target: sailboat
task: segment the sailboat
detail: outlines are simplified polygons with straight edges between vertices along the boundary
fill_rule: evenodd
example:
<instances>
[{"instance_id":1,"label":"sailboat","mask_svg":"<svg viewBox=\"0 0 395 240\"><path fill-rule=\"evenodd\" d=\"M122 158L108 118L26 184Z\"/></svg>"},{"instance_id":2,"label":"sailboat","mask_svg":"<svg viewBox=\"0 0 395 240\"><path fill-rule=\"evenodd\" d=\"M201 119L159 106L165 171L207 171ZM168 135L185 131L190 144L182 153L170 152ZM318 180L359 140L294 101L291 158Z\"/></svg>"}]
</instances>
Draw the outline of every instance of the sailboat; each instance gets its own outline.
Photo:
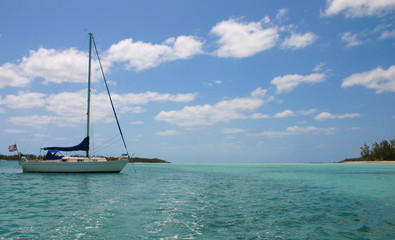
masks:
<instances>
[{"instance_id":1,"label":"sailboat","mask_svg":"<svg viewBox=\"0 0 395 240\"><path fill-rule=\"evenodd\" d=\"M127 148L114 106L112 100L104 73L92 33L89 33L89 57L88 80L87 129L87 135L80 144L70 147L44 147L43 150L48 151L42 159L29 159L21 153L19 153L20 159L19 164L22 168L23 172L33 172L56 173L117 173L121 171L129 161L130 157ZM91 157L89 153L90 113L91 76L92 41L94 44L95 48L109 98L122 140L123 140L127 158L122 158L118 160L108 160L103 157ZM87 155L82 157L64 156L60 151L66 152L77 151L85 151Z\"/></svg>"}]
</instances>

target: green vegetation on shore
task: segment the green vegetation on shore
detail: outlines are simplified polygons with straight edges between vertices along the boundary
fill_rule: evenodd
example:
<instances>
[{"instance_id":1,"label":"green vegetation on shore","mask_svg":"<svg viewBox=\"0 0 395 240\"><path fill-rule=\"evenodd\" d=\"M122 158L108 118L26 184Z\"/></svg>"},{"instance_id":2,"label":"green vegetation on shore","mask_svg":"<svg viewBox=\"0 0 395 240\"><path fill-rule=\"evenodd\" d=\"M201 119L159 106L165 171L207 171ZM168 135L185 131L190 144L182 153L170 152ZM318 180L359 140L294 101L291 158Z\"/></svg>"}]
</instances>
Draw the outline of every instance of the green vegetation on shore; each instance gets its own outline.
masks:
<instances>
[{"instance_id":1,"label":"green vegetation on shore","mask_svg":"<svg viewBox=\"0 0 395 240\"><path fill-rule=\"evenodd\" d=\"M17 154L11 155L6 155L0 154L0 160L15 161L19 160L19 156ZM33 154L24 154L24 156L25 156L29 159L37 159L37 156Z\"/></svg>"},{"instance_id":2,"label":"green vegetation on shore","mask_svg":"<svg viewBox=\"0 0 395 240\"><path fill-rule=\"evenodd\" d=\"M169 162L161 159L155 158L148 158L136 157L132 157L129 161L129 162L138 163L171 163ZM120 158L114 157L106 157L106 159L110 161L117 160Z\"/></svg>"},{"instance_id":3,"label":"green vegetation on shore","mask_svg":"<svg viewBox=\"0 0 395 240\"><path fill-rule=\"evenodd\" d=\"M133 157L132 160L132 162L137 163L171 163L169 162L161 159L155 158L145 158L137 157Z\"/></svg>"},{"instance_id":4,"label":"green vegetation on shore","mask_svg":"<svg viewBox=\"0 0 395 240\"><path fill-rule=\"evenodd\" d=\"M364 161L395 161L395 139L393 139L389 141L383 139L380 143L374 142L370 148L366 143L361 147L360 146L361 151L360 153L361 157L357 158L354 158L346 159L340 162Z\"/></svg>"},{"instance_id":5,"label":"green vegetation on shore","mask_svg":"<svg viewBox=\"0 0 395 240\"><path fill-rule=\"evenodd\" d=\"M128 162L139 163L171 163L169 162L161 159L155 158L148 158L134 157ZM19 156L17 154L13 155L6 155L0 154L0 160L16 161L19 160ZM33 154L23 154L29 159L42 159L42 156L37 156ZM120 158L116 157L105 157L110 161L117 160Z\"/></svg>"}]
</instances>

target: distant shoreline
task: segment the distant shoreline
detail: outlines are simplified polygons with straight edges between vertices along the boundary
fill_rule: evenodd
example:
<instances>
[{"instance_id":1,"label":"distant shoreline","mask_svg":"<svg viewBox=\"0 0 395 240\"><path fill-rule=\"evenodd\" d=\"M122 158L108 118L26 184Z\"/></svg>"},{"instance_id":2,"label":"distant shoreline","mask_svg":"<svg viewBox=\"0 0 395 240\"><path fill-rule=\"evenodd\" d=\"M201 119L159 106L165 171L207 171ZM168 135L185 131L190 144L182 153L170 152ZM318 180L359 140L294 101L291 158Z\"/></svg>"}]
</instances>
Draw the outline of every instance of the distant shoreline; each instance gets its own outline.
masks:
<instances>
[{"instance_id":1,"label":"distant shoreline","mask_svg":"<svg viewBox=\"0 0 395 240\"><path fill-rule=\"evenodd\" d=\"M395 164L395 161L341 161L337 163L355 164Z\"/></svg>"},{"instance_id":2,"label":"distant shoreline","mask_svg":"<svg viewBox=\"0 0 395 240\"><path fill-rule=\"evenodd\" d=\"M168 161L156 158L146 158L136 157L132 157L130 161L128 162L139 163L171 163L169 162Z\"/></svg>"}]
</instances>

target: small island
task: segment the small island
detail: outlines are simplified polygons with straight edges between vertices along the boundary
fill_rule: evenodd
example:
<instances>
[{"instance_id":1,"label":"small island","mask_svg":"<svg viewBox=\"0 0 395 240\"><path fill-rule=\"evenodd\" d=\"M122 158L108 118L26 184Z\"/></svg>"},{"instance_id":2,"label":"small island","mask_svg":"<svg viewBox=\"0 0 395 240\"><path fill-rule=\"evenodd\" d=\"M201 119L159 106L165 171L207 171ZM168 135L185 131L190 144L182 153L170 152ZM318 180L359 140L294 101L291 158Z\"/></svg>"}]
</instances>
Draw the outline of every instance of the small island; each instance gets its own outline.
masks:
<instances>
[{"instance_id":1,"label":"small island","mask_svg":"<svg viewBox=\"0 0 395 240\"><path fill-rule=\"evenodd\" d=\"M131 163L170 163L168 161L156 158L149 158L135 157L131 157L129 161ZM110 161L114 160L118 160L120 158L114 157L106 157L106 159Z\"/></svg>"},{"instance_id":2,"label":"small island","mask_svg":"<svg viewBox=\"0 0 395 240\"><path fill-rule=\"evenodd\" d=\"M374 142L370 148L366 143L361 147L360 157L356 158L348 158L344 160L339 162L340 163L370 163L368 162L376 163L380 162L389 163L395 163L395 139L393 139L389 141L383 139L380 143Z\"/></svg>"},{"instance_id":3,"label":"small island","mask_svg":"<svg viewBox=\"0 0 395 240\"><path fill-rule=\"evenodd\" d=\"M168 161L156 158L144 158L138 157L134 157L128 162L141 163L171 163L169 162Z\"/></svg>"}]
</instances>

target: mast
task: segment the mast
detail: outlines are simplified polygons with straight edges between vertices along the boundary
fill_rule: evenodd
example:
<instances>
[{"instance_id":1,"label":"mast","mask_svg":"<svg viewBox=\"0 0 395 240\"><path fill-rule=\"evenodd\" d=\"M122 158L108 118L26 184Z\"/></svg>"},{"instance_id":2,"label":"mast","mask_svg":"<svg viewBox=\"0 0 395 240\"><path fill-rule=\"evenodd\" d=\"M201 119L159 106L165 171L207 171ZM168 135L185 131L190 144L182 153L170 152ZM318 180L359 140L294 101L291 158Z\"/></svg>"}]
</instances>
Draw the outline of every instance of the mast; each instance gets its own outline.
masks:
<instances>
[{"instance_id":1,"label":"mast","mask_svg":"<svg viewBox=\"0 0 395 240\"><path fill-rule=\"evenodd\" d=\"M90 126L90 104L91 86L91 60L92 44L92 40L93 34L91 33L89 33L89 58L88 77L88 85L87 110L87 137L89 140ZM88 150L86 150L86 157L89 157L89 147L88 145Z\"/></svg>"}]
</instances>

